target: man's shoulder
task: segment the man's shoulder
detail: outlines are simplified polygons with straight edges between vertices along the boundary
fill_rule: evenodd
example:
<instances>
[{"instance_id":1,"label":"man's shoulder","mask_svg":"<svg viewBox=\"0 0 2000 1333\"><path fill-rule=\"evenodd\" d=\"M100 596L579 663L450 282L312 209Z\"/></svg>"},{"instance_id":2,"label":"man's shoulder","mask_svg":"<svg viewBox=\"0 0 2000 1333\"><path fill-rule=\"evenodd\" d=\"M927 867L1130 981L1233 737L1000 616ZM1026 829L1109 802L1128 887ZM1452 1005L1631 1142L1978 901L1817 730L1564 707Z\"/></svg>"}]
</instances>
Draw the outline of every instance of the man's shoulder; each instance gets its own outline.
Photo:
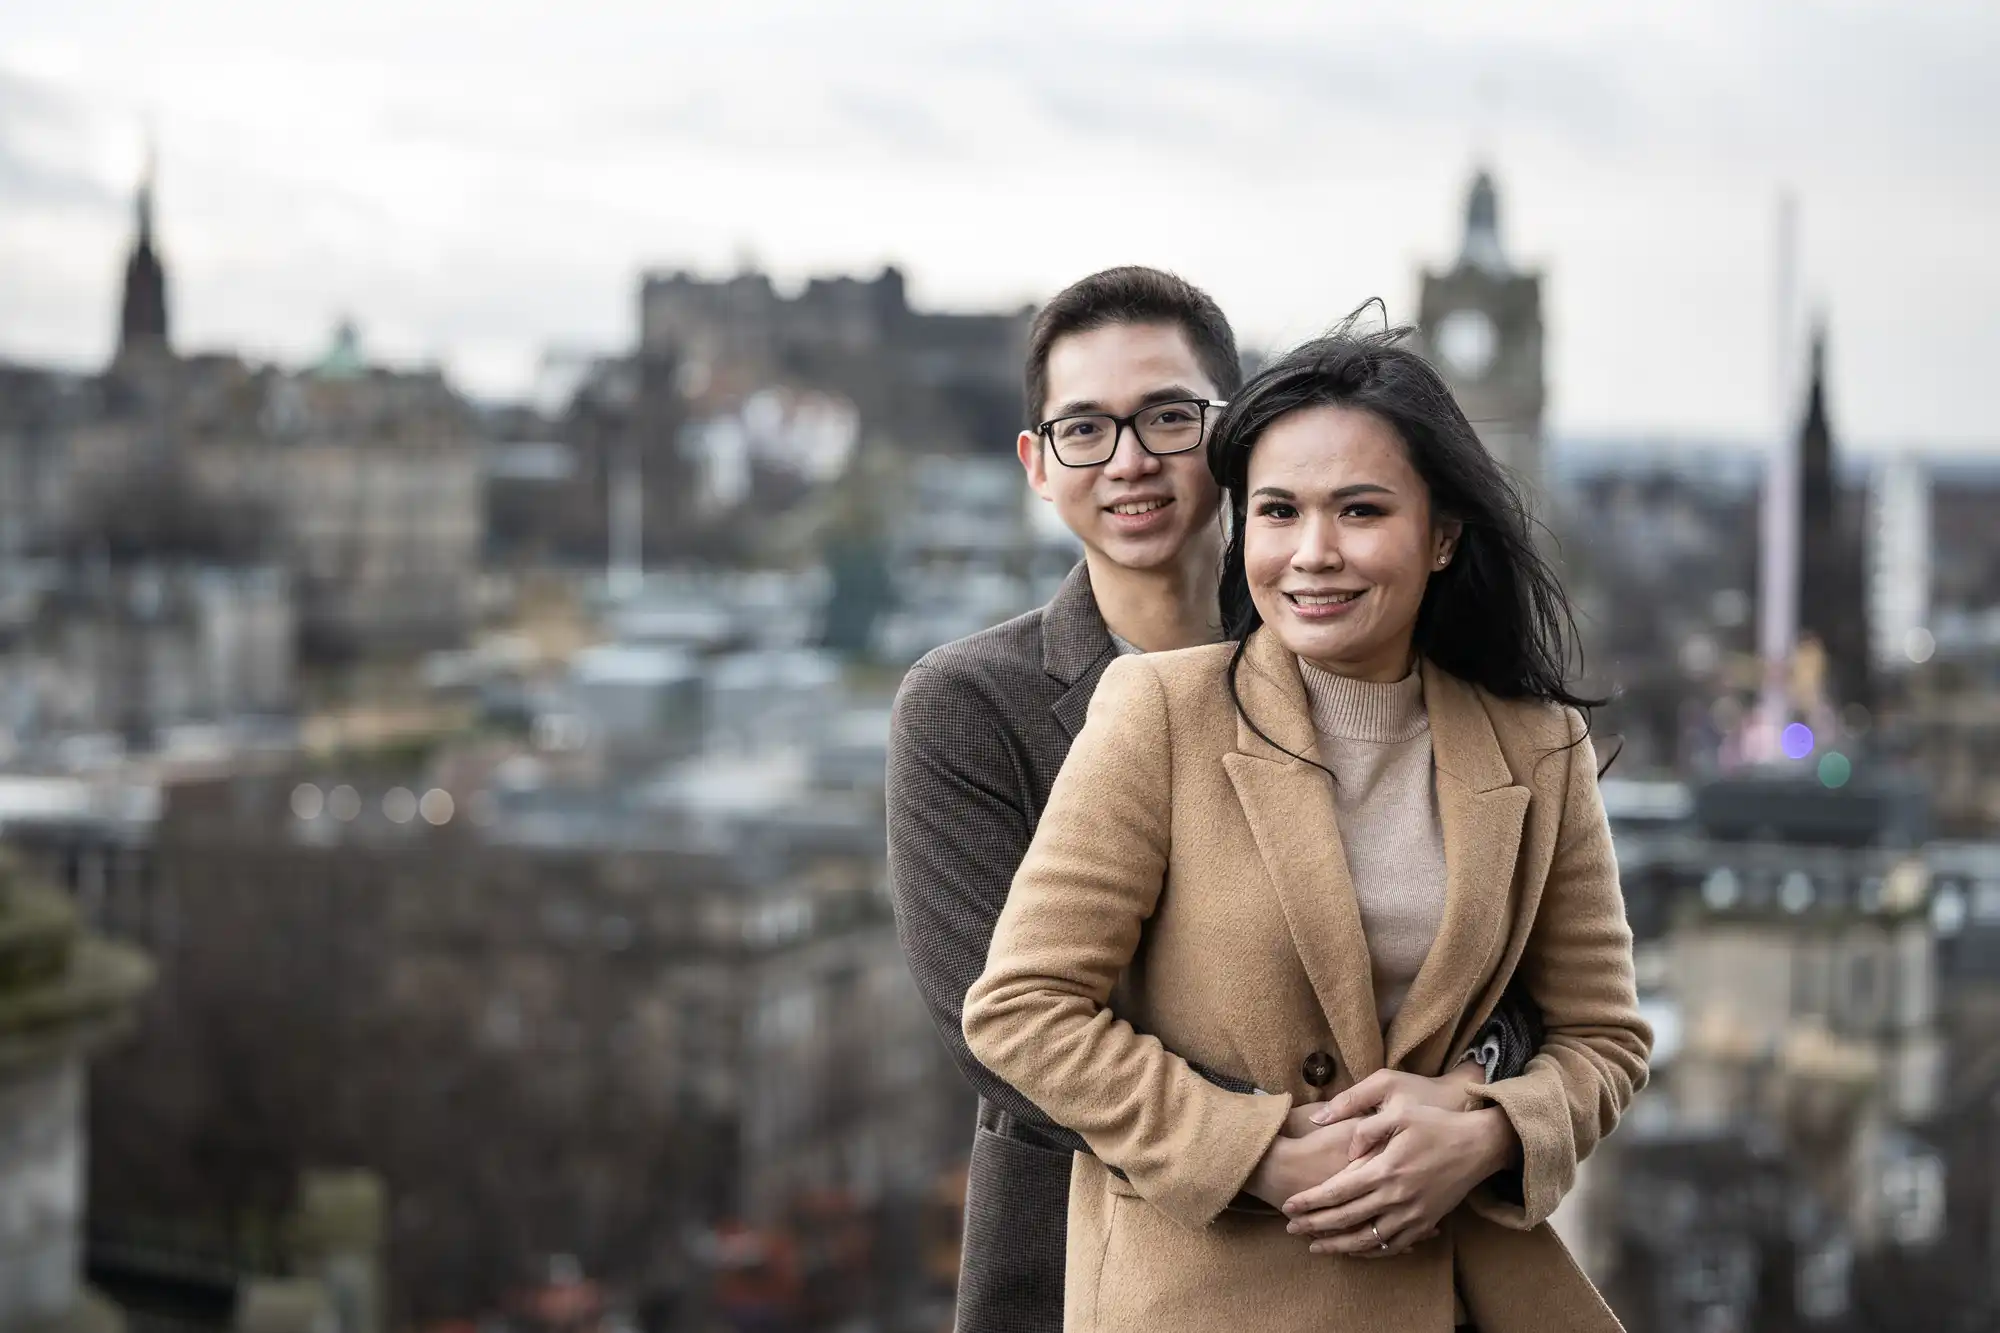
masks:
<instances>
[{"instance_id":1,"label":"man's shoulder","mask_svg":"<svg viewBox=\"0 0 2000 1333\"><path fill-rule=\"evenodd\" d=\"M1045 608L1038 607L1009 620L930 650L910 668L899 693L917 691L985 695L999 690L1005 698L1027 685L1044 683L1048 678L1043 665L1043 620Z\"/></svg>"}]
</instances>

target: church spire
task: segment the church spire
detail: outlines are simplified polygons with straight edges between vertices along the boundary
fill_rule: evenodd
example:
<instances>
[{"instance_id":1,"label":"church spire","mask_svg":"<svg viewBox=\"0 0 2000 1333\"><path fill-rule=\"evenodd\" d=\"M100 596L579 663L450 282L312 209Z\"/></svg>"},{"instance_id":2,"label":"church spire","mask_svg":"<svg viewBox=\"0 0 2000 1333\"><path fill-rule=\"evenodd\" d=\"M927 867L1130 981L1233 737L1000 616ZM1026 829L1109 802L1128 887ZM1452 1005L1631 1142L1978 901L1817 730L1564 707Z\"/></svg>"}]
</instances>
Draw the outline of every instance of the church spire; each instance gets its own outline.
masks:
<instances>
[{"instance_id":1,"label":"church spire","mask_svg":"<svg viewBox=\"0 0 2000 1333\"><path fill-rule=\"evenodd\" d=\"M149 142L144 170L136 195L135 205L136 221L136 245L151 249L153 240L153 191L157 168L157 147Z\"/></svg>"},{"instance_id":2,"label":"church spire","mask_svg":"<svg viewBox=\"0 0 2000 1333\"><path fill-rule=\"evenodd\" d=\"M157 156L149 145L145 171L135 195L134 214L135 236L125 269L117 355L121 359L141 350L168 350L168 317L164 268L156 251L153 224L153 206Z\"/></svg>"},{"instance_id":3,"label":"church spire","mask_svg":"<svg viewBox=\"0 0 2000 1333\"><path fill-rule=\"evenodd\" d=\"M1822 314L1813 321L1810 349L1809 380L1797 444L1800 473L1799 631L1819 642L1826 655L1834 701L1841 704L1872 702L1864 557L1857 498L1842 484L1828 406L1826 379L1827 322Z\"/></svg>"},{"instance_id":4,"label":"church spire","mask_svg":"<svg viewBox=\"0 0 2000 1333\"><path fill-rule=\"evenodd\" d=\"M1498 214L1497 191L1492 174L1482 166L1476 173L1468 195L1464 238L1459 261L1461 267L1475 267L1497 276L1508 273L1510 268L1501 245Z\"/></svg>"}]
</instances>

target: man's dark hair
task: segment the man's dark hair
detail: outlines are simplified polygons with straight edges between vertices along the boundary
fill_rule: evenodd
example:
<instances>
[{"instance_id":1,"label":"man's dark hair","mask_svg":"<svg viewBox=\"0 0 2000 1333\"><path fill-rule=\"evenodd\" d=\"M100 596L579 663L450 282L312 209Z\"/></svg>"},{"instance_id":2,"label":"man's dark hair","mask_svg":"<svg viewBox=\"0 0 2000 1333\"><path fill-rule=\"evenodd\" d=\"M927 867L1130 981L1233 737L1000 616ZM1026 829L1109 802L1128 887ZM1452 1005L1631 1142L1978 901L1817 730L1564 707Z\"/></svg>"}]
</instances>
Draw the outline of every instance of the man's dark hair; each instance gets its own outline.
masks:
<instances>
[{"instance_id":1,"label":"man's dark hair","mask_svg":"<svg viewBox=\"0 0 2000 1333\"><path fill-rule=\"evenodd\" d=\"M1118 324L1170 324L1182 329L1201 368L1225 399L1235 394L1243 377L1233 331L1222 311L1209 295L1172 273L1141 266L1123 266L1089 275L1058 293L1038 311L1031 327L1025 377L1027 427L1039 426L1047 394L1047 366L1052 347L1060 338Z\"/></svg>"}]
</instances>

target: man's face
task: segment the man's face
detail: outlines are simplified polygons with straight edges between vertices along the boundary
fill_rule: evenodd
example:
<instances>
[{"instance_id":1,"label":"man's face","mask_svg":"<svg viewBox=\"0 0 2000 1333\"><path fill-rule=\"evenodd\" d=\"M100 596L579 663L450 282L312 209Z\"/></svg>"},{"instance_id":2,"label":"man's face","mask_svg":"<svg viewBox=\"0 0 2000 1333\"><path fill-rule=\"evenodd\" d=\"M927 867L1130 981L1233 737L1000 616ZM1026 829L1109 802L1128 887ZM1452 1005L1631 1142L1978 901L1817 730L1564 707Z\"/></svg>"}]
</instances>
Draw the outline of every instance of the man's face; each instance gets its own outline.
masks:
<instances>
[{"instance_id":1,"label":"man's face","mask_svg":"<svg viewBox=\"0 0 2000 1333\"><path fill-rule=\"evenodd\" d=\"M1126 568L1145 571L1175 562L1191 536L1215 521L1220 496L1207 468L1205 448L1160 457L1146 452L1129 425L1120 430L1114 454L1100 466L1065 467L1036 431L1022 431L1016 447L1034 491L1053 504L1064 522L1093 553ZM1201 368L1184 332L1173 324L1114 324L1060 338L1051 348L1047 368L1047 400L1039 406L1041 420L1087 413L1127 416L1153 404L1180 399L1219 399L1217 388Z\"/></svg>"}]
</instances>

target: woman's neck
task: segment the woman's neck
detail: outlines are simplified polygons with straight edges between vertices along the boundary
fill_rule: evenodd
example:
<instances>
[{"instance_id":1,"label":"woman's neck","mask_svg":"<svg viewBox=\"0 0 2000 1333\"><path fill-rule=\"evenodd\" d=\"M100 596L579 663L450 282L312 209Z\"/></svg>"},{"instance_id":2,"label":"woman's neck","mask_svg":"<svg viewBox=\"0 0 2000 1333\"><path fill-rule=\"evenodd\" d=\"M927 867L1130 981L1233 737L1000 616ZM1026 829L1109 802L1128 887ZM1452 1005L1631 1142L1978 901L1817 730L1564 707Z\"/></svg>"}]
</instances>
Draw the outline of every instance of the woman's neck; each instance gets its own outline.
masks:
<instances>
[{"instance_id":1,"label":"woman's neck","mask_svg":"<svg viewBox=\"0 0 2000 1333\"><path fill-rule=\"evenodd\" d=\"M1411 641L1406 638L1378 652L1352 659L1299 658L1324 672L1351 680L1381 684L1393 683L1407 677L1416 667L1417 658Z\"/></svg>"}]
</instances>

